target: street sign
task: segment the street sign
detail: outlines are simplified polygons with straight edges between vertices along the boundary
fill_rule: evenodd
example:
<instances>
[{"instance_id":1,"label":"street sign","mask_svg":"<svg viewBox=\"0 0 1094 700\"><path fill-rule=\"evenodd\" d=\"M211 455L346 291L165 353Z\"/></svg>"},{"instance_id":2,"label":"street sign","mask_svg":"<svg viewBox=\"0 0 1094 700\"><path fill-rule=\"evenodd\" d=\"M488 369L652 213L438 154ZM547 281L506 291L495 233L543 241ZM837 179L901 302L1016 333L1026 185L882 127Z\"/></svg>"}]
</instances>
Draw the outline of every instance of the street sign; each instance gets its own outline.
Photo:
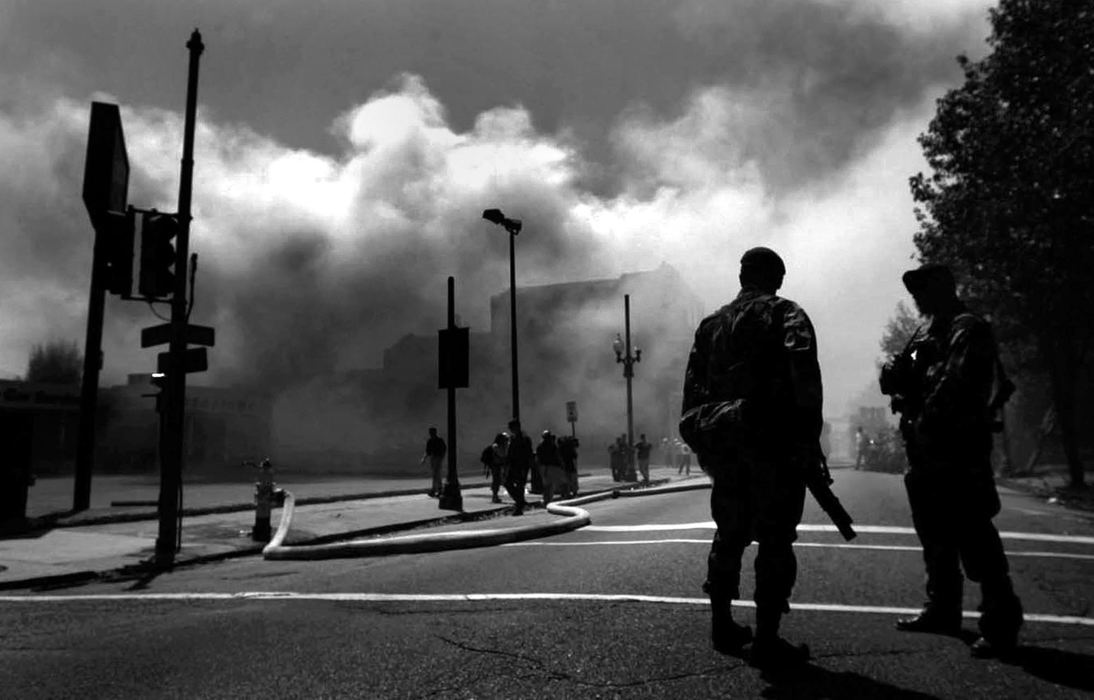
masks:
<instances>
[{"instance_id":1,"label":"street sign","mask_svg":"<svg viewBox=\"0 0 1094 700\"><path fill-rule=\"evenodd\" d=\"M129 173L129 166L119 108L115 104L92 102L89 129L82 197L93 223L97 223L106 211L124 212L126 208Z\"/></svg>"},{"instance_id":2,"label":"street sign","mask_svg":"<svg viewBox=\"0 0 1094 700\"><path fill-rule=\"evenodd\" d=\"M167 323L142 329L141 334L141 347L146 348L170 343L171 324ZM189 344L206 346L211 347L215 345L215 328L188 324L185 331L185 342Z\"/></svg>"},{"instance_id":3,"label":"street sign","mask_svg":"<svg viewBox=\"0 0 1094 700\"><path fill-rule=\"evenodd\" d=\"M567 401L566 404L567 421L571 423L576 423L578 419L577 405L576 401Z\"/></svg>"},{"instance_id":4,"label":"street sign","mask_svg":"<svg viewBox=\"0 0 1094 700\"><path fill-rule=\"evenodd\" d=\"M199 348L190 348L186 349L183 358L183 365L185 373L194 373L208 370L207 351L203 346ZM157 360L157 368L160 373L170 373L170 352L158 353Z\"/></svg>"}]
</instances>

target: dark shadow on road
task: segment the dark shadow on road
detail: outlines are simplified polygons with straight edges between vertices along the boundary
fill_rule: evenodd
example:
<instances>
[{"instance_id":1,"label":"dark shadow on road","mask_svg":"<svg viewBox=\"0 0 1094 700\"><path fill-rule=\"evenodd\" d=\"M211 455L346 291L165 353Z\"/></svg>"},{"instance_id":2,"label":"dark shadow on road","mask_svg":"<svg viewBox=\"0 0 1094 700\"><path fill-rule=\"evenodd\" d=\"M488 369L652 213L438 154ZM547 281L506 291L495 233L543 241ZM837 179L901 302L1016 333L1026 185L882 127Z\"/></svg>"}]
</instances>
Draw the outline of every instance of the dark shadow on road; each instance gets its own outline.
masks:
<instances>
[{"instance_id":1,"label":"dark shadow on road","mask_svg":"<svg viewBox=\"0 0 1094 700\"><path fill-rule=\"evenodd\" d=\"M789 698L801 699L806 698L852 698L898 700L936 700L935 696L915 691L905 689L851 672L833 672L810 664L790 671L776 672L765 671L760 677L771 685L761 693L761 697L774 699Z\"/></svg>"},{"instance_id":2,"label":"dark shadow on road","mask_svg":"<svg viewBox=\"0 0 1094 700\"><path fill-rule=\"evenodd\" d=\"M1001 660L1009 664L1020 666L1028 673L1041 679L1057 684L1088 692L1094 692L1094 656L1042 647L1020 646L1011 657Z\"/></svg>"}]
</instances>

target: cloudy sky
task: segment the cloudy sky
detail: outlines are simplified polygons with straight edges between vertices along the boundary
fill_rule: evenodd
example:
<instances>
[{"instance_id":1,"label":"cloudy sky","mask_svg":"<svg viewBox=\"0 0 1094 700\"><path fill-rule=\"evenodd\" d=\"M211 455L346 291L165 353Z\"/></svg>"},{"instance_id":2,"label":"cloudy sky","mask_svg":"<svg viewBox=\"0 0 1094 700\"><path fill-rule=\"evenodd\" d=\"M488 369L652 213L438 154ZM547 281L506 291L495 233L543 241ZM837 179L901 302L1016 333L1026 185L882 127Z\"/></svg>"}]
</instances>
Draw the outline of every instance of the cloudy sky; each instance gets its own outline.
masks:
<instances>
[{"instance_id":1,"label":"cloudy sky","mask_svg":"<svg viewBox=\"0 0 1094 700\"><path fill-rule=\"evenodd\" d=\"M489 296L508 288L505 234L480 219L483 208L498 207L526 223L519 242L518 284L610 277L668 262L683 272L710 311L736 294L737 261L745 248L762 244L782 252L789 270L783 294L803 304L818 328L829 415L842 413L848 399L873 381L880 333L903 295L898 274L912 265L914 218L906 179L924 166L915 137L926 128L938 96L960 82L956 54L982 55L988 29L986 0L465 0L315 1L0 0L0 265L0 377L20 375L32 344L56 338L83 343L92 233L80 196L89 104L97 99L121 105L131 166L130 204L176 210L188 36L197 26L207 47L202 57L191 249L200 255L194 321L218 328L210 381L275 380L380 364L380 351L406 332L431 332L443 324L445 279L456 275L461 316L475 328L486 328ZM139 328L157 322L146 305L108 299L104 381L153 366L154 350L139 351Z\"/></svg>"}]
</instances>

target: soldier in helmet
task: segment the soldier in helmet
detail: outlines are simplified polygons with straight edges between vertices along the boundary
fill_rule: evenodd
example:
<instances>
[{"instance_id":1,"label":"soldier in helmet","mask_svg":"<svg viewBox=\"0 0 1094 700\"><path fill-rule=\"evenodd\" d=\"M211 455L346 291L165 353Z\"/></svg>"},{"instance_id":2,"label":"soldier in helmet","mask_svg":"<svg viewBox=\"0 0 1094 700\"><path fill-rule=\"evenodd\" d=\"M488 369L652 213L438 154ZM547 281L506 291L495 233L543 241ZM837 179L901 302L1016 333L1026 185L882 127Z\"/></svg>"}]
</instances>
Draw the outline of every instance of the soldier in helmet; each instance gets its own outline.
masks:
<instances>
[{"instance_id":1,"label":"soldier in helmet","mask_svg":"<svg viewBox=\"0 0 1094 700\"><path fill-rule=\"evenodd\" d=\"M704 587L712 603L712 646L722 653L739 654L752 637L752 630L733 621L730 601L740 598L741 559L745 548L754 540L760 546L755 562L756 633L749 661L759 668L790 667L807 662L810 650L804 645L793 645L779 636L780 619L789 610L788 601L796 576L796 561L792 547L803 510L805 489L802 460L814 458L822 428L822 389L814 328L805 312L795 302L776 296L785 275L784 261L773 251L762 247L748 250L742 257L739 279L742 288L736 298L700 323L689 358L684 386L683 412L709 402L739 401L740 424L731 430L719 427L711 440L693 444L701 466L712 478L711 509L717 528L708 558L708 573Z\"/></svg>"},{"instance_id":2,"label":"soldier in helmet","mask_svg":"<svg viewBox=\"0 0 1094 700\"><path fill-rule=\"evenodd\" d=\"M903 282L927 321L918 328L903 351L882 367L881 390L892 397L893 410L901 412L901 429L910 465L905 480L914 526L922 546L926 572L927 603L919 615L896 621L899 630L959 634L962 621L962 564L967 577L980 584L982 596L979 638L972 644L972 653L979 657L999 656L1014 650L1023 617L1022 606L1013 589L1003 545L991 519L1001 510L991 465L993 415L1014 389L1001 370L989 321L970 312L957 296L954 276L946 266L929 264L903 274Z\"/></svg>"}]
</instances>

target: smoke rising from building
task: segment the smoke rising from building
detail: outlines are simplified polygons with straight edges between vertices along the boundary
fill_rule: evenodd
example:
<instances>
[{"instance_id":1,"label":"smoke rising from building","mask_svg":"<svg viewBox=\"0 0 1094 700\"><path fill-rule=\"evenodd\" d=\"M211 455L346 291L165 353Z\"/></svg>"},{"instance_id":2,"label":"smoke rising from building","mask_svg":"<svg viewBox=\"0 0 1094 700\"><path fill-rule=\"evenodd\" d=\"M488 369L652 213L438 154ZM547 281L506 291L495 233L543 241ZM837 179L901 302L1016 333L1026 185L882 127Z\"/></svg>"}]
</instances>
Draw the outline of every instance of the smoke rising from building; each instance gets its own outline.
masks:
<instances>
[{"instance_id":1,"label":"smoke rising from building","mask_svg":"<svg viewBox=\"0 0 1094 700\"><path fill-rule=\"evenodd\" d=\"M498 207L526 223L518 241L518 285L611 278L668 263L679 271L709 312L735 294L739 253L758 243L778 249L789 265L784 294L804 304L818 328L829 413L838 413L872 376L879 335L902 292L898 274L911 264L913 220L906 179L924 166L914 139L930 119L933 98L958 75L951 56L970 47L970 29L982 21L981 2L962 14L944 3L922 5L828 1L755 3L744 9L703 2L656 4L666 22L627 20L618 26L620 63L607 66L591 53L596 42L569 27L583 18L544 8L539 19L571 42L567 49L540 41L534 51L562 62L548 75L544 66L511 76L473 72L476 102L460 94L450 67L406 60L384 90L369 90L325 115L335 147L326 152L271 135L270 108L245 125L240 98L227 95L214 70L204 73L196 156L192 250L200 255L193 321L218 328L209 373L192 381L258 387L284 398L276 410L331 441L354 430L356 402L340 377L380 365L384 350L406 334L431 335L445 323L445 279L456 276L458 313L476 333L489 329L489 298L509 286L505 232L480 219L483 208ZM19 373L32 344L48 337L83 338L91 231L78 196L89 100L55 80L47 90L6 79L21 101L0 103L0 151L22 166L0 173L0 371ZM174 210L182 116L119 92L87 96L121 103L132 169L130 201L138 206ZM107 307L105 382L153 367L155 351L138 349L138 329L158 322L145 306L111 299ZM531 62L533 49L517 49L527 24L502 17L498 41L476 43L481 66ZM648 40L664 33L661 71L645 69ZM279 102L281 111L314 111L314 101ZM457 46L471 38L452 31L443 40ZM362 71L400 58L394 50ZM236 80L241 96L253 91L253 82ZM553 88L529 92L524 81ZM397 74L421 63L420 74ZM477 3L461 11L475 18Z\"/></svg>"}]
</instances>

